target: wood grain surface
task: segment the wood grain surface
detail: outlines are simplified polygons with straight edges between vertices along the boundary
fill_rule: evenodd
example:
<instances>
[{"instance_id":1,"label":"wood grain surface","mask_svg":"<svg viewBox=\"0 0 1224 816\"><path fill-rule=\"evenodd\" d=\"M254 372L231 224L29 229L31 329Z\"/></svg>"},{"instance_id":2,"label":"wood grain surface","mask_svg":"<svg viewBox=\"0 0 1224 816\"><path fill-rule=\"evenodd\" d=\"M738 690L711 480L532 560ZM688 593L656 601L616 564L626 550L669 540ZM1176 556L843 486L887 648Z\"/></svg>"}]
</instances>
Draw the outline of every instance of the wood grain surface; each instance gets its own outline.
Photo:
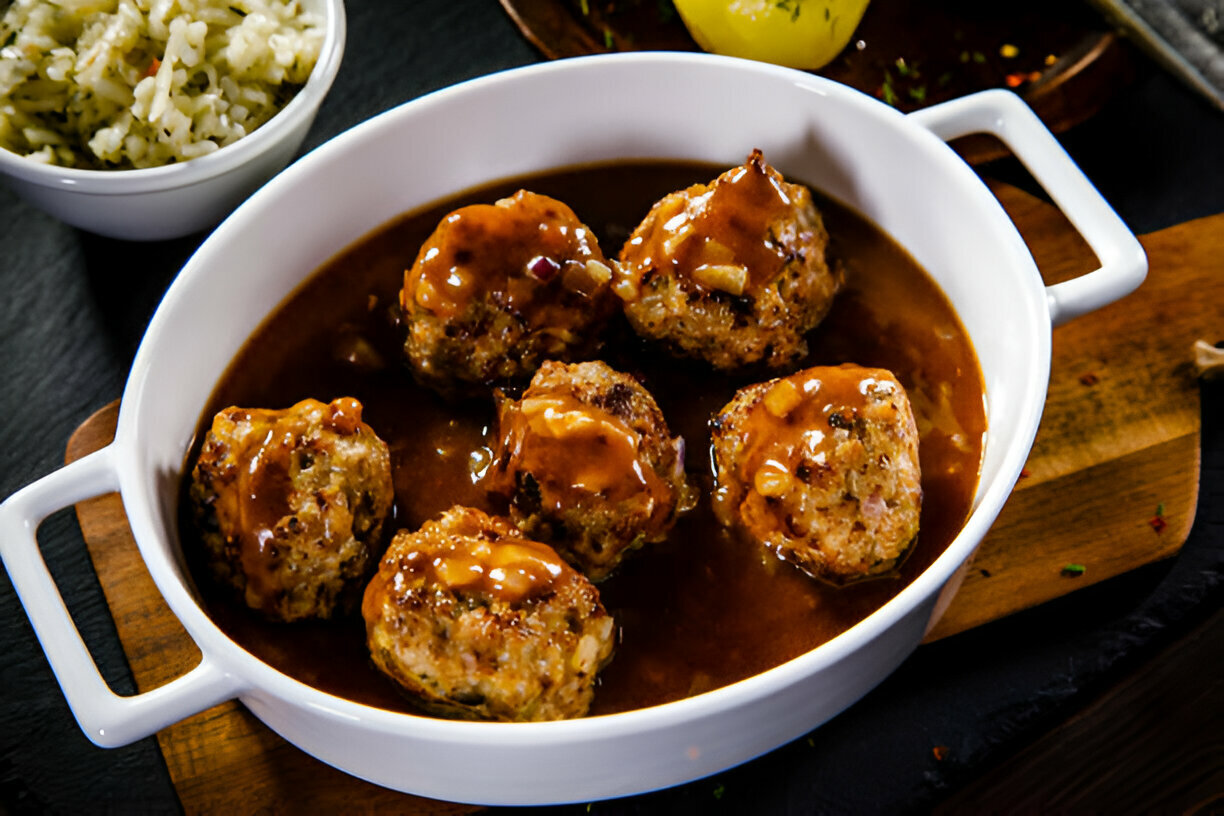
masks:
<instances>
[{"instance_id":1,"label":"wood grain surface","mask_svg":"<svg viewBox=\"0 0 1224 816\"><path fill-rule=\"evenodd\" d=\"M980 549L955 600L928 639L946 637L1177 553L1191 528L1198 484L1199 407L1190 347L1200 337L1216 343L1224 329L1224 213L1143 237L1150 261L1150 277L1135 295L1055 330L1052 377L1044 417L1024 475ZM162 730L157 738L186 813L286 811L460 813L473 808L398 794L355 779L298 751L232 701ZM141 561L116 493L78 504L78 519L139 690L148 691L191 669L200 655L162 600ZM1055 208L1014 188L995 184L995 192L1015 219L1048 283L1094 269L1095 258ZM111 441L118 407L112 403L85 422L69 442L66 458L71 462ZM1063 574L1067 564L1083 565L1081 575Z\"/></svg>"}]
</instances>

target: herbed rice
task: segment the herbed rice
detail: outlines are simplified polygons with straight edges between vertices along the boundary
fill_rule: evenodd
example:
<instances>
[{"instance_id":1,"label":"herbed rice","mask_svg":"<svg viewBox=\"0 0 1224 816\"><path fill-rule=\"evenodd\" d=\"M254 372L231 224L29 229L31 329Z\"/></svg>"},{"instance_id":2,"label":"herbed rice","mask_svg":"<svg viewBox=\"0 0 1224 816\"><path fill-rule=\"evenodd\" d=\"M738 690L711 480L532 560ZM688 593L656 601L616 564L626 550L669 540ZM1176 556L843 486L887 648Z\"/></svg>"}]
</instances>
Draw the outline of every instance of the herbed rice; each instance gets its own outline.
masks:
<instances>
[{"instance_id":1,"label":"herbed rice","mask_svg":"<svg viewBox=\"0 0 1224 816\"><path fill-rule=\"evenodd\" d=\"M321 15L300 9L298 0L12 0L0 22L0 146L38 162L90 169L126 169L158 166L204 156L249 134L279 111L305 83L319 56L325 26Z\"/></svg>"}]
</instances>

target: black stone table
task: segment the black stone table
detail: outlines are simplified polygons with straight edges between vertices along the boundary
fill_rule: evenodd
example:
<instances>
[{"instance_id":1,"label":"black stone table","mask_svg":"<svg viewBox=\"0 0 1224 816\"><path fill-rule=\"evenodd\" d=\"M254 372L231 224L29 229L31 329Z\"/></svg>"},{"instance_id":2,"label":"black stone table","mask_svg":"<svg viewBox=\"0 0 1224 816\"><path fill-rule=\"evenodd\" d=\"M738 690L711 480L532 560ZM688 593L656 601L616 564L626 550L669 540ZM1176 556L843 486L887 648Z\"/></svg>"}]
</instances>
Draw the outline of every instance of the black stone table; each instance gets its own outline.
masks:
<instances>
[{"instance_id":1,"label":"black stone table","mask_svg":"<svg viewBox=\"0 0 1224 816\"><path fill-rule=\"evenodd\" d=\"M1203 480L1195 526L1180 556L1072 594L1059 601L923 648L866 698L810 736L736 769L671 790L593 806L600 813L893 812L928 809L1084 706L1097 693L1197 626L1220 606L1224 573L1224 389L1204 385ZM0 498L60 466L69 434L92 412L120 396L130 362L146 324L165 289L203 236L156 244L133 244L98 238L64 226L0 189ZM175 812L179 804L154 739L111 751L93 747L78 730L7 578L0 576L0 813ZM1224 115L1154 68L1091 120L1061 138L1069 151L1133 230L1140 234L1224 211ZM540 59L513 27L494 0L402 2L352 0L345 62L304 149L396 104L457 81ZM66 511L48 519L41 534L43 552L106 678L120 694L134 688L73 514ZM1016 165L1005 160L984 171L1024 184ZM252 811L276 811L276 802L252 802ZM943 762L932 758L933 744L950 748Z\"/></svg>"}]
</instances>

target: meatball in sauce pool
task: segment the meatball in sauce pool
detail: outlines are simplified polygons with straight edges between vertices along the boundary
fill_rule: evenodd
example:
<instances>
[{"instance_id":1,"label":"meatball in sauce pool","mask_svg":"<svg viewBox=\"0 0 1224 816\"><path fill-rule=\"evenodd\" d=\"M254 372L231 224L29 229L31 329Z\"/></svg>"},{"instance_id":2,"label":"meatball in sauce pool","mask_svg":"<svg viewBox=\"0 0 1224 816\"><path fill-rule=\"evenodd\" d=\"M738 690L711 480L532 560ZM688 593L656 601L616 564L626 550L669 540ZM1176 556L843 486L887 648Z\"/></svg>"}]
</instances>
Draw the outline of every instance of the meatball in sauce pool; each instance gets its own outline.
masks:
<instances>
[{"instance_id":1,"label":"meatball in sauce pool","mask_svg":"<svg viewBox=\"0 0 1224 816\"><path fill-rule=\"evenodd\" d=\"M911 583L955 538L972 506L985 429L982 378L969 338L941 290L906 251L861 215L773 168L757 153L741 166L637 160L551 171L469 190L382 225L326 263L260 325L220 381L200 422L185 474L180 530L209 617L244 649L291 677L342 697L390 710L507 720L599 715L663 704L727 685L796 658L860 622ZM360 402L362 419L388 447L393 500L358 477L352 505L390 506L376 538L394 540L381 561L375 544L356 594L368 614L339 603L331 617L275 622L245 604L242 589L212 578L215 522L193 518L190 477L216 414L231 406L284 406L338 395ZM374 446L336 462L382 461ZM795 430L802 425L822 432L819 444ZM809 392L841 395L820 403Z\"/></svg>"}]
</instances>

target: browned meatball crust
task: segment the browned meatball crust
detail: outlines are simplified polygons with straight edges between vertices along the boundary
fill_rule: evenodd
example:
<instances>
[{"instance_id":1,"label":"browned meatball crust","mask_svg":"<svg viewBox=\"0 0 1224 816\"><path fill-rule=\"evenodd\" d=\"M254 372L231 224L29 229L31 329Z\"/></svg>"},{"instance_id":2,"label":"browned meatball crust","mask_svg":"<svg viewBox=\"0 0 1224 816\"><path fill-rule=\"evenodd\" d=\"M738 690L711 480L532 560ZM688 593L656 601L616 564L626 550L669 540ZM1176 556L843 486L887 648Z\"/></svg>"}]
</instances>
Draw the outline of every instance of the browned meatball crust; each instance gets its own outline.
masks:
<instances>
[{"instance_id":1,"label":"browned meatball crust","mask_svg":"<svg viewBox=\"0 0 1224 816\"><path fill-rule=\"evenodd\" d=\"M898 566L918 533L922 494L917 430L905 390L889 371L848 365L819 367L741 389L712 422L716 475L715 511L723 525L741 527L752 538L815 577L839 583L886 573Z\"/></svg>"},{"instance_id":2,"label":"browned meatball crust","mask_svg":"<svg viewBox=\"0 0 1224 816\"><path fill-rule=\"evenodd\" d=\"M456 506L414 532L400 531L394 538L364 594L362 609L374 664L394 680L426 710L448 716L497 721L536 721L581 717L590 708L597 671L611 658L614 642L614 622L601 605L597 589L544 544L526 539L510 521L470 508Z\"/></svg>"},{"instance_id":3,"label":"browned meatball crust","mask_svg":"<svg viewBox=\"0 0 1224 816\"><path fill-rule=\"evenodd\" d=\"M192 473L190 499L213 577L235 589L247 605L271 619L285 621L327 617L355 609L381 543L381 531L394 499L388 447L361 418L362 405L353 398L339 398L328 404L309 398L285 410L227 408L216 415Z\"/></svg>"},{"instance_id":4,"label":"browned meatball crust","mask_svg":"<svg viewBox=\"0 0 1224 816\"><path fill-rule=\"evenodd\" d=\"M528 378L544 359L576 360L590 357L600 346L600 333L619 305L609 286L613 273L594 236L567 205L549 197L522 190L495 203L466 206L447 215L421 248L413 266L407 270L400 300L408 331L404 349L417 380L445 394L472 393L488 385Z\"/></svg>"},{"instance_id":5,"label":"browned meatball crust","mask_svg":"<svg viewBox=\"0 0 1224 816\"><path fill-rule=\"evenodd\" d=\"M744 165L727 171L709 184L698 184L668 195L656 203L622 249L614 290L625 302L624 311L638 335L660 342L674 354L702 359L723 371L760 365L777 370L795 363L808 352L804 336L824 318L842 281L826 261L827 233L807 187L786 182L776 170L766 164L760 151L754 151Z\"/></svg>"},{"instance_id":6,"label":"browned meatball crust","mask_svg":"<svg viewBox=\"0 0 1224 816\"><path fill-rule=\"evenodd\" d=\"M599 361L567 365L549 361L542 366L518 401L499 396L497 438L493 446L493 460L484 477L485 488L509 500L511 517L527 535L549 543L593 581L603 580L633 549L665 539L679 513L691 506L691 492L684 474L684 439L671 436L665 419L650 393L639 382Z\"/></svg>"}]
</instances>

